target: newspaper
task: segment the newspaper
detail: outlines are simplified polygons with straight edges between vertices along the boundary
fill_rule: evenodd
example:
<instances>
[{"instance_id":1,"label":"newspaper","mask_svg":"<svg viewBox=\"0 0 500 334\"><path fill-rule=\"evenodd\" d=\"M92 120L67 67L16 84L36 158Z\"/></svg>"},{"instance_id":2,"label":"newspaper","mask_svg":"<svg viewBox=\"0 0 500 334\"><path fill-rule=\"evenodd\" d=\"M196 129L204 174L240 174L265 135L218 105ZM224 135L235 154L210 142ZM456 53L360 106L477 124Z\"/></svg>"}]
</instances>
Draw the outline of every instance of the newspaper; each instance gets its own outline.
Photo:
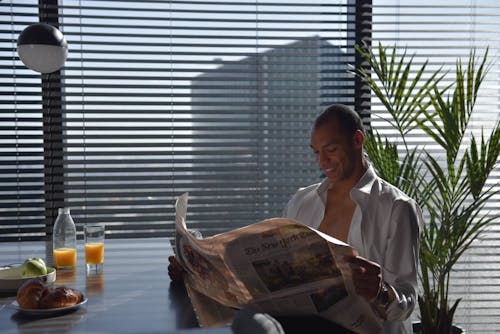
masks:
<instances>
[{"instance_id":1,"label":"newspaper","mask_svg":"<svg viewBox=\"0 0 500 334\"><path fill-rule=\"evenodd\" d=\"M355 294L349 265L342 259L347 255L357 255L356 250L349 245L308 226L286 218L272 218L207 238L197 238L186 226L188 194L186 193L176 199L176 236L175 251L178 261L186 270L186 286L226 307L238 309L248 306L273 315L318 315L337 323L357 333L375 333L381 331L382 322L365 300Z\"/></svg>"}]
</instances>

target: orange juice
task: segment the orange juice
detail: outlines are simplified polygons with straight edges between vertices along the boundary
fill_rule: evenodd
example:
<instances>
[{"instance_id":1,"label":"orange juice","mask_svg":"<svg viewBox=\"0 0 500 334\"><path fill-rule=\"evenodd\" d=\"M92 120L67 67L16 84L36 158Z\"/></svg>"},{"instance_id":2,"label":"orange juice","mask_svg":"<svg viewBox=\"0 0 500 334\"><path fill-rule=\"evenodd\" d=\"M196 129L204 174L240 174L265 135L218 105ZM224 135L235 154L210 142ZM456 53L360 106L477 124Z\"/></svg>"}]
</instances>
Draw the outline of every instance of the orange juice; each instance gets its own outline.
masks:
<instances>
[{"instance_id":1,"label":"orange juice","mask_svg":"<svg viewBox=\"0 0 500 334\"><path fill-rule=\"evenodd\" d=\"M104 243L88 243L86 244L85 245L85 252L86 264L102 264L104 259Z\"/></svg>"},{"instance_id":2,"label":"orange juice","mask_svg":"<svg viewBox=\"0 0 500 334\"><path fill-rule=\"evenodd\" d=\"M77 258L77 253L76 249L72 248L58 248L53 251L53 257L54 265L56 268L69 267L74 267L76 266Z\"/></svg>"}]
</instances>

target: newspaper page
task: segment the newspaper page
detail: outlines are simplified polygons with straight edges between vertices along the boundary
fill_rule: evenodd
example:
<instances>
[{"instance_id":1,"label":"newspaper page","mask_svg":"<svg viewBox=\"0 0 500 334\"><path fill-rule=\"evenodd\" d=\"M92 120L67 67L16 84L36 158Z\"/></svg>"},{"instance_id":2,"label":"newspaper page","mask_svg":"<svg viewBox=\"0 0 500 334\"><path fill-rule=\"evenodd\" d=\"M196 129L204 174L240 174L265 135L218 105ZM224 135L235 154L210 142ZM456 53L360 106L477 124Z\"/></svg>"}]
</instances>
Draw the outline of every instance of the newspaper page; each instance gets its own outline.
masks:
<instances>
[{"instance_id":1,"label":"newspaper page","mask_svg":"<svg viewBox=\"0 0 500 334\"><path fill-rule=\"evenodd\" d=\"M176 202L176 256L187 272L186 281L191 288L223 305L236 309L249 306L274 315L317 315L335 322L357 333L370 333L379 332L382 327L382 320L376 316L368 303L354 293L349 265L342 259L347 255L357 255L356 250L347 244L310 227L286 218L272 218L207 238L198 239L190 233L186 225L188 193L180 196Z\"/></svg>"}]
</instances>

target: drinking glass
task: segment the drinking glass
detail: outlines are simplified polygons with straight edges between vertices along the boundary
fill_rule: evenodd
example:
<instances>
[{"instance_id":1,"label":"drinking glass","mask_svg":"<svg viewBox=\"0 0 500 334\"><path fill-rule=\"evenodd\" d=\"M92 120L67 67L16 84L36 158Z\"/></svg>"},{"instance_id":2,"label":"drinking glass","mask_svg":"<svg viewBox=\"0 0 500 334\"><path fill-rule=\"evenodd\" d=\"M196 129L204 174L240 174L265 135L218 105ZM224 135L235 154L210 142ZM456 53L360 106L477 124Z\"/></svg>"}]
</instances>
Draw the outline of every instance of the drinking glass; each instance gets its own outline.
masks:
<instances>
[{"instance_id":1,"label":"drinking glass","mask_svg":"<svg viewBox=\"0 0 500 334\"><path fill-rule=\"evenodd\" d=\"M104 249L105 229L105 225L86 225L84 228L85 257L85 261L87 270L89 272L101 273L103 269L104 259Z\"/></svg>"}]
</instances>

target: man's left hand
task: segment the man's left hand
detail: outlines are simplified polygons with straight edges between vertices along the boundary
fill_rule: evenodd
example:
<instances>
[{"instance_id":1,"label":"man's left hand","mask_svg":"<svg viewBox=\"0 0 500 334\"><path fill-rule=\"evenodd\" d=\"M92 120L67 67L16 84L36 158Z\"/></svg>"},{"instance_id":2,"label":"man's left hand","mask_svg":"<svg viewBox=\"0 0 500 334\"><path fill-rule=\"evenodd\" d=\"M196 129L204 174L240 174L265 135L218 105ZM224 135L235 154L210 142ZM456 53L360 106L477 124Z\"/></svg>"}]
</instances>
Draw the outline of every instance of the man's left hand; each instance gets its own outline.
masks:
<instances>
[{"instance_id":1,"label":"man's left hand","mask_svg":"<svg viewBox=\"0 0 500 334\"><path fill-rule=\"evenodd\" d=\"M376 263L359 256L349 256L344 258L351 266L352 278L356 293L369 302L371 302L375 300L383 284L381 266Z\"/></svg>"}]
</instances>

